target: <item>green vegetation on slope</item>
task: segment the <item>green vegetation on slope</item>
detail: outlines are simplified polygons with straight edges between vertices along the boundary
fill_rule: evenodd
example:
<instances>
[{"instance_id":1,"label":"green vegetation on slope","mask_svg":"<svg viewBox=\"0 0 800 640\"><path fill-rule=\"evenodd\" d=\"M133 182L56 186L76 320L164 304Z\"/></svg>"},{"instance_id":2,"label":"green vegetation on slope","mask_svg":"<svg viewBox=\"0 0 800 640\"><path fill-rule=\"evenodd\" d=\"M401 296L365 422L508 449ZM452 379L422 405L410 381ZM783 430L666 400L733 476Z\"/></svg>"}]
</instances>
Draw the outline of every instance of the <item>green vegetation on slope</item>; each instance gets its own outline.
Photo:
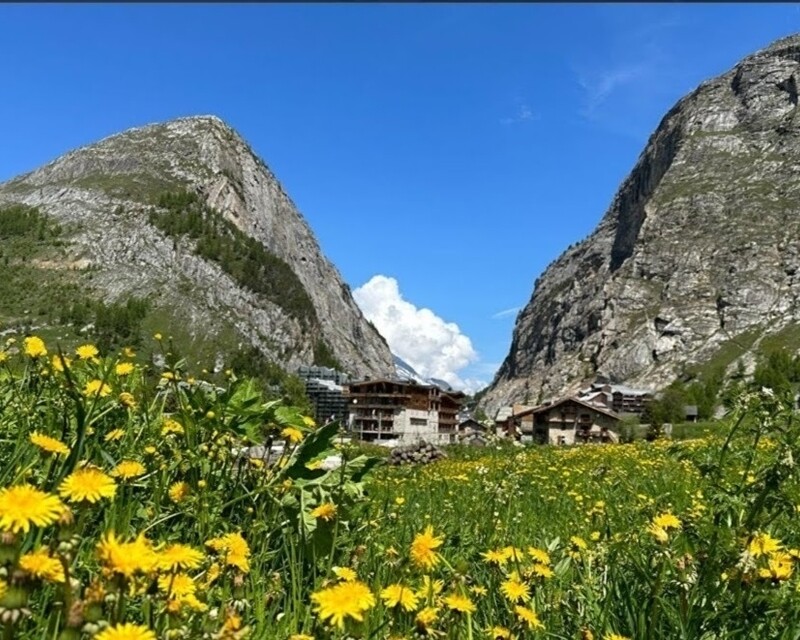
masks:
<instances>
[{"instance_id":1,"label":"green vegetation on slope","mask_svg":"<svg viewBox=\"0 0 800 640\"><path fill-rule=\"evenodd\" d=\"M158 209L151 212L149 221L166 234L174 238L187 236L196 241L195 250L198 255L217 264L240 285L276 304L307 328L315 327L319 324L314 306L307 292L295 273L287 263L267 250L261 242L248 236L223 217L219 212L204 204L196 194L183 191L163 194L158 199Z\"/></svg>"},{"instance_id":2,"label":"green vegetation on slope","mask_svg":"<svg viewBox=\"0 0 800 640\"><path fill-rule=\"evenodd\" d=\"M219 358L235 371L241 365L248 375L258 380L268 397L279 397L292 404L303 407L309 406L302 381L266 358L256 348L241 347L241 339L234 327L221 318L220 329L212 333L192 333L179 311L150 298L129 297L114 301L104 301L91 285L92 271L74 266L68 250L69 232L35 208L19 205L0 208L0 330L24 335L34 330L52 344L60 346L67 354L80 344L92 341L105 352L127 346L136 347L141 361L151 361L158 348L149 338L158 331L167 338L170 352L175 359L182 357L198 368L213 371ZM320 341L315 352L329 366L337 363L324 342ZM259 353L257 363L251 352Z\"/></svg>"}]
</instances>

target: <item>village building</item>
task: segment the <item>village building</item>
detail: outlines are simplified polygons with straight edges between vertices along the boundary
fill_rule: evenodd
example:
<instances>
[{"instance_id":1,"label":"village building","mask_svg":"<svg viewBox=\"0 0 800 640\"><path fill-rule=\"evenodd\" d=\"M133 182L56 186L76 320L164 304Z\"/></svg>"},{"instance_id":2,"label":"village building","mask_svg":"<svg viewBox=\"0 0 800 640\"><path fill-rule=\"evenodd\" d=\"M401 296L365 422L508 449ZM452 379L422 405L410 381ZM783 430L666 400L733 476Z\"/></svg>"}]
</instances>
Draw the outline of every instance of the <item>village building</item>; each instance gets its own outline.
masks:
<instances>
[{"instance_id":1,"label":"village building","mask_svg":"<svg viewBox=\"0 0 800 640\"><path fill-rule=\"evenodd\" d=\"M410 381L378 379L348 383L345 394L349 412L349 428L353 437L370 442L395 441L399 444L413 443L422 440L439 445L457 441L457 416L465 395L457 391L445 391L435 385L423 385Z\"/></svg>"},{"instance_id":2,"label":"village building","mask_svg":"<svg viewBox=\"0 0 800 640\"><path fill-rule=\"evenodd\" d=\"M488 434L489 430L485 425L471 417L461 420L458 424L456 430L458 443L467 444L482 446L488 443Z\"/></svg>"},{"instance_id":3,"label":"village building","mask_svg":"<svg viewBox=\"0 0 800 640\"><path fill-rule=\"evenodd\" d=\"M619 414L634 414L641 415L649 402L653 400L653 394L650 390L632 388L624 385L616 385L601 381L593 383L590 387L581 390L578 397L581 401L607 409Z\"/></svg>"},{"instance_id":4,"label":"village building","mask_svg":"<svg viewBox=\"0 0 800 640\"><path fill-rule=\"evenodd\" d=\"M314 366L302 366L297 369L297 374L304 382L306 394L314 407L315 419L318 424L324 424L336 420L346 422L348 406L347 400L344 395L344 386L347 382L348 375L333 368Z\"/></svg>"},{"instance_id":5,"label":"village building","mask_svg":"<svg viewBox=\"0 0 800 640\"><path fill-rule=\"evenodd\" d=\"M522 441L562 445L593 442L618 442L618 437L614 429L622 420L616 413L596 404L591 404L578 398L568 397L557 401L526 409L511 415L507 420L508 434L512 437L517 437Z\"/></svg>"}]
</instances>

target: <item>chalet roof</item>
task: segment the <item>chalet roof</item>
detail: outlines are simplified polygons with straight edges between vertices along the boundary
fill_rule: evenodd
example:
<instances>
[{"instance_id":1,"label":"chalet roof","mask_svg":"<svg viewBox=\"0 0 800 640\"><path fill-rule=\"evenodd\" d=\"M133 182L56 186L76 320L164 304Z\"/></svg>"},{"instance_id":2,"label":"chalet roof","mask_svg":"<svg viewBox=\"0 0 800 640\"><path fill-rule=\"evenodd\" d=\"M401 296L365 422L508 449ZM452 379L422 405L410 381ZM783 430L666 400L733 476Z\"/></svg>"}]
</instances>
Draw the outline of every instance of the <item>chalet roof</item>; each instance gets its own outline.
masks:
<instances>
[{"instance_id":1,"label":"chalet roof","mask_svg":"<svg viewBox=\"0 0 800 640\"><path fill-rule=\"evenodd\" d=\"M388 378L376 378L349 382L345 385L351 388L380 383L384 383L404 387L424 389L439 389L444 394L452 396L460 394L464 395L460 392L448 392L442 391L437 385L424 385L408 380Z\"/></svg>"},{"instance_id":2,"label":"chalet roof","mask_svg":"<svg viewBox=\"0 0 800 640\"><path fill-rule=\"evenodd\" d=\"M567 402L571 401L597 412L608 416L616 420L622 420L617 413L587 402L576 397L570 396L562 399L523 411L514 415L515 418L527 415L533 415L547 411Z\"/></svg>"}]
</instances>

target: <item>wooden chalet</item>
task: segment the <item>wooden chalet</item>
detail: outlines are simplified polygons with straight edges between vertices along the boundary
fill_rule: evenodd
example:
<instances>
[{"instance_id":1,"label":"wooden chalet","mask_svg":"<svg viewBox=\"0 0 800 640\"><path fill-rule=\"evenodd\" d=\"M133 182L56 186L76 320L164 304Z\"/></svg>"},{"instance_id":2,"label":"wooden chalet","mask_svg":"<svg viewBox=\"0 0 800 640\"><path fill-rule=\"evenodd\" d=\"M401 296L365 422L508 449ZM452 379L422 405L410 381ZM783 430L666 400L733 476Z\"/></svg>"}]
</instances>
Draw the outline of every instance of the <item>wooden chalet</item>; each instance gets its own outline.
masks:
<instances>
[{"instance_id":1,"label":"wooden chalet","mask_svg":"<svg viewBox=\"0 0 800 640\"><path fill-rule=\"evenodd\" d=\"M408 442L423 440L436 444L442 444L455 441L457 430L457 416L465 395L457 391L445 391L435 385L421 385L413 382L388 379L377 379L348 383L345 395L348 404L350 429L354 436L366 441L397 440Z\"/></svg>"},{"instance_id":2,"label":"wooden chalet","mask_svg":"<svg viewBox=\"0 0 800 640\"><path fill-rule=\"evenodd\" d=\"M621 420L615 412L573 397L570 397L524 410L513 414L507 421L508 434L513 437L540 443L561 444L570 444L592 442L617 442L618 438L614 430Z\"/></svg>"}]
</instances>

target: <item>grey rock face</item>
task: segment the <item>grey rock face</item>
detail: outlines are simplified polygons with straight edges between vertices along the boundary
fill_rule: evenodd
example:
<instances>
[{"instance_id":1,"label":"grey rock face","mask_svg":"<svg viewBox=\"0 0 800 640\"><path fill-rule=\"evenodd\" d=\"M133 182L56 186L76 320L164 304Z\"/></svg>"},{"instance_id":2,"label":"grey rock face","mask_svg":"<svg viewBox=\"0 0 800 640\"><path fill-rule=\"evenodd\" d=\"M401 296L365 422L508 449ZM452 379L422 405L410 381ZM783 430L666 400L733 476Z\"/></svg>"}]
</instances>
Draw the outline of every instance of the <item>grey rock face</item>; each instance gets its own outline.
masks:
<instances>
[{"instance_id":1,"label":"grey rock face","mask_svg":"<svg viewBox=\"0 0 800 640\"><path fill-rule=\"evenodd\" d=\"M36 171L0 185L0 204L18 202L38 207L45 213L78 229L72 239L75 264L93 271L92 281L110 301L128 295L159 294L195 334L220 332L223 322L233 325L243 345L255 345L275 361L291 368L312 362L314 342L322 336L340 362L355 376L382 376L393 372L392 357L385 341L361 313L336 268L324 256L310 228L268 168L237 133L215 116L185 118L130 130L68 153ZM276 304L240 286L217 265L194 254L189 240L175 243L147 221L156 194L179 189L195 191L242 231L261 242L267 250L287 263L305 288L314 305L320 325L314 336Z\"/></svg>"},{"instance_id":2,"label":"grey rock face","mask_svg":"<svg viewBox=\"0 0 800 640\"><path fill-rule=\"evenodd\" d=\"M517 318L511 349L482 403L491 412L501 405L571 392L600 374L616 381L656 389L671 382L685 367L707 363L725 345L751 335L748 348L800 321L800 116L797 109L800 78L800 36L791 36L743 60L734 69L699 86L666 114L592 235L563 254L537 279L531 300Z\"/></svg>"}]
</instances>

